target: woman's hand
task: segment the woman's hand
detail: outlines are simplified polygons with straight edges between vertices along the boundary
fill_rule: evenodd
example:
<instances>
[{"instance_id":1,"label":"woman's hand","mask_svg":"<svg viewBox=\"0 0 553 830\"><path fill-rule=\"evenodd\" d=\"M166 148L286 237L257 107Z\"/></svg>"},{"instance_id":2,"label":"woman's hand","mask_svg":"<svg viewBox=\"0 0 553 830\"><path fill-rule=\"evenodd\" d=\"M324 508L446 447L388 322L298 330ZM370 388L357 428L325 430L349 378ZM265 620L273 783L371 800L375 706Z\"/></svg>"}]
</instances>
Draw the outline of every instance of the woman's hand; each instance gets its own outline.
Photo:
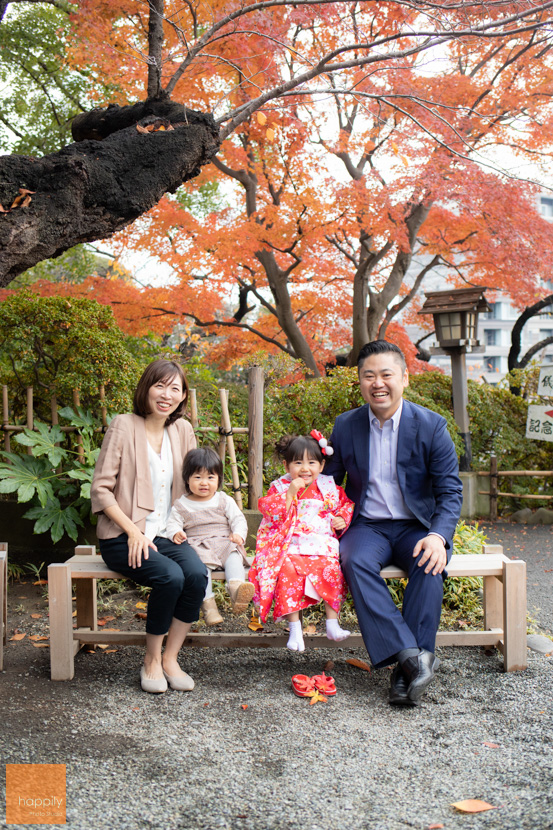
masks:
<instances>
[{"instance_id":1,"label":"woman's hand","mask_svg":"<svg viewBox=\"0 0 553 830\"><path fill-rule=\"evenodd\" d=\"M244 541L242 537L238 534L234 533L231 533L229 537L231 542L235 544L243 546L244 545Z\"/></svg>"},{"instance_id":2,"label":"woman's hand","mask_svg":"<svg viewBox=\"0 0 553 830\"><path fill-rule=\"evenodd\" d=\"M182 530L180 530L174 535L172 540L174 544L182 544L187 538L186 533Z\"/></svg>"},{"instance_id":3,"label":"woman's hand","mask_svg":"<svg viewBox=\"0 0 553 830\"><path fill-rule=\"evenodd\" d=\"M142 562L142 558L149 559L149 549L150 547L157 551L156 545L137 529L136 532L132 532L128 534L128 563L132 569L141 567Z\"/></svg>"},{"instance_id":4,"label":"woman's hand","mask_svg":"<svg viewBox=\"0 0 553 830\"><path fill-rule=\"evenodd\" d=\"M346 523L345 519L341 516L331 515L331 525L334 531L338 531L342 530L346 527Z\"/></svg>"}]
</instances>

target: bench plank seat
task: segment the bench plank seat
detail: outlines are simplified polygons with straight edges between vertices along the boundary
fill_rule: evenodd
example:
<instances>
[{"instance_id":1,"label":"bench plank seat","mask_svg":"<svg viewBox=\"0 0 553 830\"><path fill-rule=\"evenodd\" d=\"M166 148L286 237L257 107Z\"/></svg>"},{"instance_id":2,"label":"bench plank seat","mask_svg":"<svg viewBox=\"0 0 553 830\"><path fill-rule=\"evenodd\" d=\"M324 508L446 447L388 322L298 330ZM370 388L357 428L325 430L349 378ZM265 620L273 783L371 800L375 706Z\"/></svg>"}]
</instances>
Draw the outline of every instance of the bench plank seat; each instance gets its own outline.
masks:
<instances>
[{"instance_id":1,"label":"bench plank seat","mask_svg":"<svg viewBox=\"0 0 553 830\"><path fill-rule=\"evenodd\" d=\"M76 547L76 555L64 563L54 563L48 569L50 614L51 676L53 680L68 680L74 677L74 655L85 643L144 645L146 638L145 632L122 632L97 627L96 580L124 578L119 574L109 569L92 546ZM437 645L496 646L503 654L505 671L524 670L527 665L526 634L526 562L507 558L499 545L485 545L482 554L453 555L447 569L449 577L483 576L484 631L440 631L437 635ZM286 646L287 634L247 633L190 633L184 645L190 647L272 648ZM304 636L306 647L343 648L344 642L329 641L324 635ZM405 572L394 566L387 566L380 573L386 579L406 577ZM72 587L74 580L77 610L77 628L73 630ZM363 646L362 637L358 634L347 639L347 647ZM224 572L213 571L213 579L224 579Z\"/></svg>"}]
</instances>

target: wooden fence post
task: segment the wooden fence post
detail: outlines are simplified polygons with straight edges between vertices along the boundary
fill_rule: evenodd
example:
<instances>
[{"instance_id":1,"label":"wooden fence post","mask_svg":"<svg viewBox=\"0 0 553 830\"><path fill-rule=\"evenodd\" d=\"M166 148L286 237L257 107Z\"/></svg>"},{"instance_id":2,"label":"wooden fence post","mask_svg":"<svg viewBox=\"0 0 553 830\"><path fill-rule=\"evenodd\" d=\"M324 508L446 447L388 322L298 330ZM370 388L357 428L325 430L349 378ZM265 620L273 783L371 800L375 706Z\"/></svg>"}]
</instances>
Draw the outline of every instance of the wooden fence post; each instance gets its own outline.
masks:
<instances>
[{"instance_id":1,"label":"wooden fence post","mask_svg":"<svg viewBox=\"0 0 553 830\"><path fill-rule=\"evenodd\" d=\"M497 521L498 509L498 480L497 455L490 455L490 521Z\"/></svg>"},{"instance_id":2,"label":"wooden fence post","mask_svg":"<svg viewBox=\"0 0 553 830\"><path fill-rule=\"evenodd\" d=\"M34 425L33 408L33 387L27 387L27 429L33 430ZM27 451L27 455L32 455L32 448L28 446Z\"/></svg>"},{"instance_id":3,"label":"wooden fence post","mask_svg":"<svg viewBox=\"0 0 553 830\"><path fill-rule=\"evenodd\" d=\"M8 427L9 423L9 415L8 392L8 387L5 385L3 385L2 393L3 409L3 417L2 415L4 434L4 448L6 452L10 452L10 440Z\"/></svg>"},{"instance_id":4,"label":"wooden fence post","mask_svg":"<svg viewBox=\"0 0 553 830\"><path fill-rule=\"evenodd\" d=\"M219 389L222 417L222 424L227 440L231 469L232 487L236 503L241 511L243 506L239 475L237 466L233 434L228 406L228 390L223 389Z\"/></svg>"},{"instance_id":5,"label":"wooden fence post","mask_svg":"<svg viewBox=\"0 0 553 830\"><path fill-rule=\"evenodd\" d=\"M254 366L249 369L248 377L249 391L249 411L248 428L249 432L248 453L248 482L249 486L248 507L255 510L259 499L262 495L263 487L263 414L264 392L264 373L262 367Z\"/></svg>"}]
</instances>

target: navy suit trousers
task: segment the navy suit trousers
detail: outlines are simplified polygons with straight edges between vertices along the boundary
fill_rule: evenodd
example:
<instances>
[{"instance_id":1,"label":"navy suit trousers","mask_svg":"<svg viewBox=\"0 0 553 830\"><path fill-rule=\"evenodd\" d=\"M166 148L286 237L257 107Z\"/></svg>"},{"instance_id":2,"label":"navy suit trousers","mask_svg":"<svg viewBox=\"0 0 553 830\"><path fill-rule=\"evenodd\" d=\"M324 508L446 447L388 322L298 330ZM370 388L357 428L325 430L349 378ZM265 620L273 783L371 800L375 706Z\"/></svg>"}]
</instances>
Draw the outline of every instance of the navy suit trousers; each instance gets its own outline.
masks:
<instances>
[{"instance_id":1,"label":"navy suit trousers","mask_svg":"<svg viewBox=\"0 0 553 830\"><path fill-rule=\"evenodd\" d=\"M394 663L397 653L403 649L418 647L434 652L436 633L439 626L443 596L443 581L446 574L425 574L424 567L417 567L421 556L413 557L413 550L418 541L427 536L427 528L416 520L370 520L359 514L340 542L341 564L353 598L363 639L373 665L378 668ZM380 576L380 569L393 563L407 572L409 579L404 596L402 613L396 607L385 581Z\"/></svg>"}]
</instances>

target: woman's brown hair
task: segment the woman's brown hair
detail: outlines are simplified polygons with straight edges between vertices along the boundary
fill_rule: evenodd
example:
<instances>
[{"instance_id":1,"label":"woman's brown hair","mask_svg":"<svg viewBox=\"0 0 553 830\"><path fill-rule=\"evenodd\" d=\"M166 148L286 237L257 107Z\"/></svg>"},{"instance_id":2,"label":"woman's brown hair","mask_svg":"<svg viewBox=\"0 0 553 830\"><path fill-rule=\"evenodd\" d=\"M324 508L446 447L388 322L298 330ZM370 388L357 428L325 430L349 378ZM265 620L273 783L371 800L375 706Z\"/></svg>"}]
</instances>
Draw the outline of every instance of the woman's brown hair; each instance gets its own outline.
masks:
<instances>
[{"instance_id":1,"label":"woman's brown hair","mask_svg":"<svg viewBox=\"0 0 553 830\"><path fill-rule=\"evenodd\" d=\"M150 413L148 405L148 395L150 388L159 382L163 382L176 377L180 379L184 394L184 398L175 411L170 414L164 423L167 427L184 415L188 399L189 387L182 368L178 363L164 359L158 359L147 366L138 382L133 399L133 413L144 418Z\"/></svg>"}]
</instances>

